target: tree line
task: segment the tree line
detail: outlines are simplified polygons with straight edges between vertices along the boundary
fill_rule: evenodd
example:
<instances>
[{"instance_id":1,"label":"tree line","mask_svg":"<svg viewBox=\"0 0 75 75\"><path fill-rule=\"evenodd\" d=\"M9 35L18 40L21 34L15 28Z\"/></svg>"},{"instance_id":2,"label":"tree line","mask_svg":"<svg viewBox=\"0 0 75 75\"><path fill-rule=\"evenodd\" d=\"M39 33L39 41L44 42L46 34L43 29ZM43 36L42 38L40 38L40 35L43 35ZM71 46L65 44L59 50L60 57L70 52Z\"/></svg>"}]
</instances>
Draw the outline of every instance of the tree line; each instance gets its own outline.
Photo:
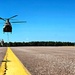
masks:
<instances>
[{"instance_id":1,"label":"tree line","mask_svg":"<svg viewBox=\"0 0 75 75\"><path fill-rule=\"evenodd\" d=\"M6 42L2 45L6 47L7 46L14 46L12 47L19 46L74 46L75 44L75 43L71 42L60 42L48 41L47 42L43 41L34 41L30 42L10 42L8 43ZM1 45L0 44L0 46L1 46Z\"/></svg>"}]
</instances>

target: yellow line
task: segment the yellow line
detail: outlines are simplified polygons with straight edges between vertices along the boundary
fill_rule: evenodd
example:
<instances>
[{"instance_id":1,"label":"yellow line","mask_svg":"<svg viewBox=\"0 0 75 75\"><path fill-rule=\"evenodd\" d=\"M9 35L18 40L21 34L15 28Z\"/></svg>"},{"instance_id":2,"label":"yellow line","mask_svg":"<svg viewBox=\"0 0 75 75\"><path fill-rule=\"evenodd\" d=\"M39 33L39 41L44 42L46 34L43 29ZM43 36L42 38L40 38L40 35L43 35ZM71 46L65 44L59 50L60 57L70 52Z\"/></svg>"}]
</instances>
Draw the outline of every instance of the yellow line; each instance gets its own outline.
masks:
<instances>
[{"instance_id":1,"label":"yellow line","mask_svg":"<svg viewBox=\"0 0 75 75\"><path fill-rule=\"evenodd\" d=\"M6 74L4 75L31 75L28 70L27 70L16 56L8 46L8 48L6 54L4 58L4 60L1 65L0 70L0 75L3 75L6 70ZM6 64L6 68L8 69L5 69L5 62Z\"/></svg>"}]
</instances>

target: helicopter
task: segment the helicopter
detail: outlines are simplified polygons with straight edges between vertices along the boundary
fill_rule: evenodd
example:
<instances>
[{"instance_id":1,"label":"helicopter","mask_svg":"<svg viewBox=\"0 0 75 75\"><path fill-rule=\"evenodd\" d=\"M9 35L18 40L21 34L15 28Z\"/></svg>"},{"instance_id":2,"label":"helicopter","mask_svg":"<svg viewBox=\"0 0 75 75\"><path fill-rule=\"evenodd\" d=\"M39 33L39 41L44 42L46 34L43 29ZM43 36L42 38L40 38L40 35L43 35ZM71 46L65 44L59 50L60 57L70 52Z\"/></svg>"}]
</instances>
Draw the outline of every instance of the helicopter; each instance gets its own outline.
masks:
<instances>
[{"instance_id":1,"label":"helicopter","mask_svg":"<svg viewBox=\"0 0 75 75\"><path fill-rule=\"evenodd\" d=\"M0 17L0 21L1 20L5 21L5 24L3 28L3 32L8 32L6 33L11 32L12 34L12 27L11 23L26 23L26 21L20 21L12 22L8 21L15 17L19 15L15 15L9 18L5 18L7 19Z\"/></svg>"}]
</instances>

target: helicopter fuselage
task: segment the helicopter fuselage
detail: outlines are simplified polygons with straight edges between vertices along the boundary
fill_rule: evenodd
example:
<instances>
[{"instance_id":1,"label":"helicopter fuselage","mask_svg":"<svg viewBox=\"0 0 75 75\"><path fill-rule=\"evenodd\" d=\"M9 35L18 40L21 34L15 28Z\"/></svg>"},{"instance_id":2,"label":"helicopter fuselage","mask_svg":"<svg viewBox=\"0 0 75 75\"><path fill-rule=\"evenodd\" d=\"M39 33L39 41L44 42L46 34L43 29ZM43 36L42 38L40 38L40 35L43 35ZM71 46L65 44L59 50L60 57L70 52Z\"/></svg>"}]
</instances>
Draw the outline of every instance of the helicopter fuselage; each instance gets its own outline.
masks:
<instances>
[{"instance_id":1,"label":"helicopter fuselage","mask_svg":"<svg viewBox=\"0 0 75 75\"><path fill-rule=\"evenodd\" d=\"M7 19L3 28L3 32L12 32L12 27L10 21L9 23L9 19Z\"/></svg>"}]
</instances>

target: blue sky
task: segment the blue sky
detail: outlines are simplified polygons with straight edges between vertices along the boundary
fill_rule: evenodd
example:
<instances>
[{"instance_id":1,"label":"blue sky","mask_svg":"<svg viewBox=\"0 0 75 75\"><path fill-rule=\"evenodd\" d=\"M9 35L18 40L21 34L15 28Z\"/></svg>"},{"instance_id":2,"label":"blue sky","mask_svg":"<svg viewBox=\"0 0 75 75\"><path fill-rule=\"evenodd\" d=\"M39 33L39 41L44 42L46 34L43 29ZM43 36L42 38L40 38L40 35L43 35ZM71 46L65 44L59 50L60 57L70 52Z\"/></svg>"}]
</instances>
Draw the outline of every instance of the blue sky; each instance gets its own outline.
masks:
<instances>
[{"instance_id":1,"label":"blue sky","mask_svg":"<svg viewBox=\"0 0 75 75\"><path fill-rule=\"evenodd\" d=\"M14 21L23 20L27 21L27 23L16 24L12 24L13 30L12 34L9 33L9 40L14 42L15 41L26 41L24 42L29 41L66 41L75 42L75 0L0 0L0 17L7 18L17 14L18 16L14 18L16 20ZM3 24L1 24L0 25L0 39L4 39L4 41L7 41L7 33L3 34L2 27L3 29L4 22L5 21L0 20L1 23L3 22Z\"/></svg>"}]
</instances>

